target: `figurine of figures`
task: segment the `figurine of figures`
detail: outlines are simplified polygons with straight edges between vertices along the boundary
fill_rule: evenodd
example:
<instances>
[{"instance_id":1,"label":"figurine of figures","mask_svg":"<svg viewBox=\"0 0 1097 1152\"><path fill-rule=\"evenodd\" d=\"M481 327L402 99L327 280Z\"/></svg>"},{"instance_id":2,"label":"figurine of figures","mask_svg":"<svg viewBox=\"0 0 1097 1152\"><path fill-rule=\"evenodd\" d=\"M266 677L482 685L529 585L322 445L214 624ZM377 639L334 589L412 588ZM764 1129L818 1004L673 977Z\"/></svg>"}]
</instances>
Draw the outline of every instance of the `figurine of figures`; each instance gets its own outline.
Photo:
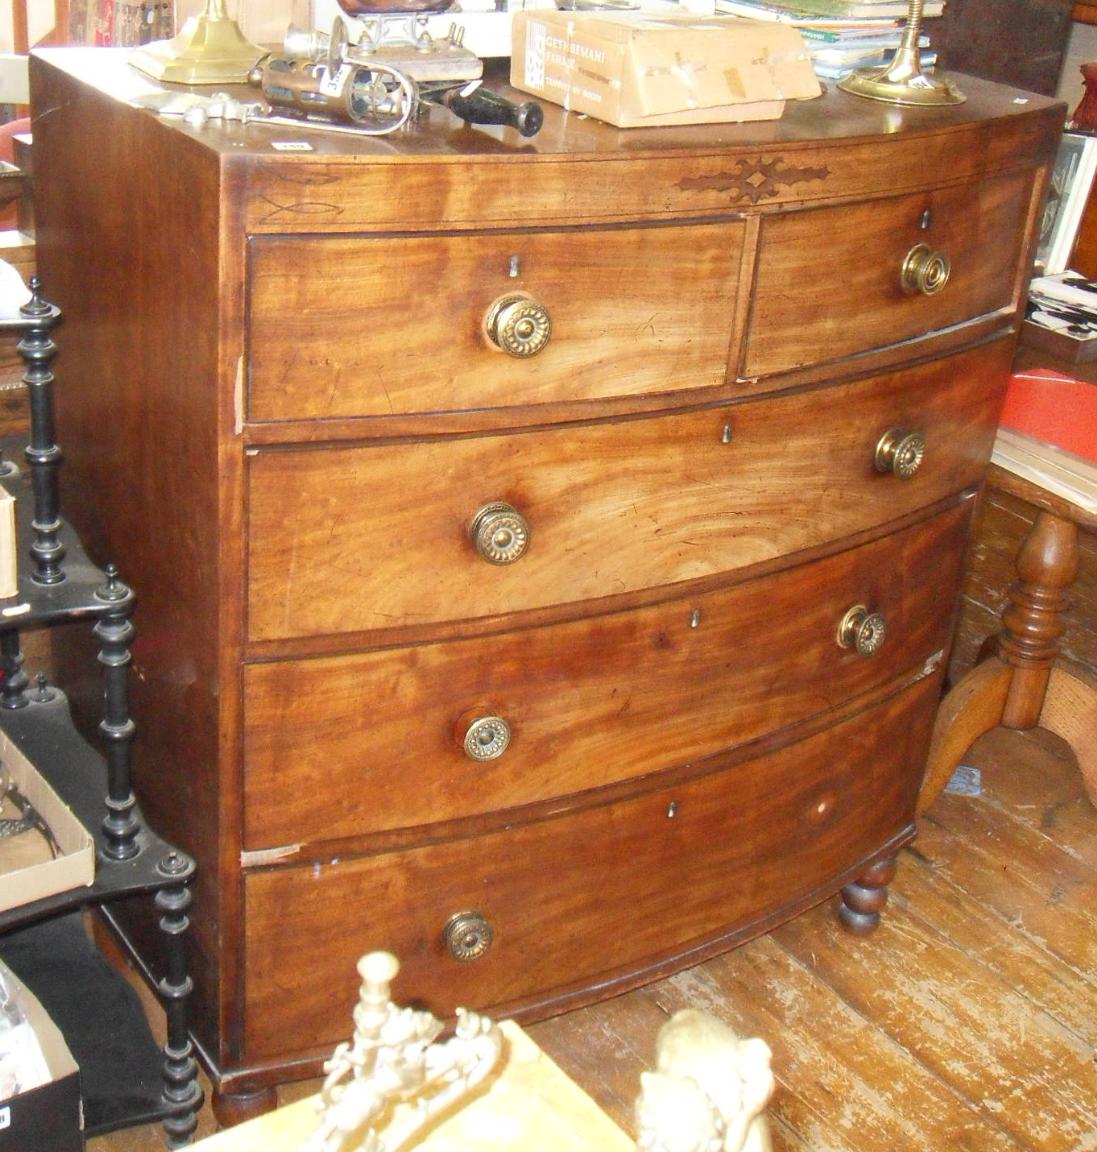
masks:
<instances>
[{"instance_id":1,"label":"figurine of figures","mask_svg":"<svg viewBox=\"0 0 1097 1152\"><path fill-rule=\"evenodd\" d=\"M641 1075L642 1090L636 1106L638 1133L637 1152L771 1152L771 1142L764 1110L774 1089L770 1048L761 1039L740 1039L729 1027L705 1012L688 1009L676 1013L660 1030L656 1044L656 1069Z\"/></svg>"},{"instance_id":2,"label":"figurine of figures","mask_svg":"<svg viewBox=\"0 0 1097 1152\"><path fill-rule=\"evenodd\" d=\"M321 1121L300 1152L403 1152L425 1127L480 1086L499 1061L503 1044L501 1030L490 1020L459 1008L455 1036L445 1043L434 1043L444 1025L428 1012L396 1007L389 998L390 985L399 968L398 960L386 952L367 953L357 964L362 983L354 1015L355 1029L352 1043L341 1043L324 1066L326 1076L320 1095Z\"/></svg>"}]
</instances>

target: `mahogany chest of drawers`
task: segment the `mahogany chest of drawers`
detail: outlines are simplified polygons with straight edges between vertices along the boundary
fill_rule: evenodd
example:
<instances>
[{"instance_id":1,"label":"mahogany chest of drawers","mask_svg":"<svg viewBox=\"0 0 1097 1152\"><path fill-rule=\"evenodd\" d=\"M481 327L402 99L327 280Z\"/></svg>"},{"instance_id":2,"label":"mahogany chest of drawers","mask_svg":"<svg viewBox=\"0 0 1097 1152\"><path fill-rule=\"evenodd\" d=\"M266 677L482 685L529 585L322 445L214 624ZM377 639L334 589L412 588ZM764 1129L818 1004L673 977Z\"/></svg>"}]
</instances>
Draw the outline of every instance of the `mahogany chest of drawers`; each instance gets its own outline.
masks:
<instances>
[{"instance_id":1,"label":"mahogany chest of drawers","mask_svg":"<svg viewBox=\"0 0 1097 1152\"><path fill-rule=\"evenodd\" d=\"M156 824L197 858L195 1035L212 1070L223 1114L281 1080L315 1074L346 1026L359 954L387 947L403 960L395 998L449 1014L458 1004L531 1018L602 997L729 947L843 889L848 924L871 927L897 849L913 835L915 805L951 635L972 507L990 453L1062 106L966 78L967 103L950 110L905 110L831 92L766 124L621 131L550 107L537 138L465 127L440 108L398 136L362 139L235 122L194 128L129 104L142 82L111 52L45 52L33 65L40 271L66 317L64 385L57 400L69 489L99 561L116 560L139 594L134 673L139 799Z\"/></svg>"}]
</instances>

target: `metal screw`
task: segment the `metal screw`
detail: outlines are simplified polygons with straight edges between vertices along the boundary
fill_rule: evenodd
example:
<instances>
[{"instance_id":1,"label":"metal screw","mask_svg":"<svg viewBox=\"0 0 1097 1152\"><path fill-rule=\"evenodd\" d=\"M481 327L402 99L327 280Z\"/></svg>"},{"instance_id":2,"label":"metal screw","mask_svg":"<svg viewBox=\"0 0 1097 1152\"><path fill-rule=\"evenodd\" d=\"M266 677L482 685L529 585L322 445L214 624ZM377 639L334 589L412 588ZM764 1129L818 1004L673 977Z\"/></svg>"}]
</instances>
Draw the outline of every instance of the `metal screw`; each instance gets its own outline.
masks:
<instances>
[{"instance_id":1,"label":"metal screw","mask_svg":"<svg viewBox=\"0 0 1097 1152\"><path fill-rule=\"evenodd\" d=\"M157 870L162 874L169 876L177 876L188 871L189 861L176 851L170 851L157 863Z\"/></svg>"}]
</instances>

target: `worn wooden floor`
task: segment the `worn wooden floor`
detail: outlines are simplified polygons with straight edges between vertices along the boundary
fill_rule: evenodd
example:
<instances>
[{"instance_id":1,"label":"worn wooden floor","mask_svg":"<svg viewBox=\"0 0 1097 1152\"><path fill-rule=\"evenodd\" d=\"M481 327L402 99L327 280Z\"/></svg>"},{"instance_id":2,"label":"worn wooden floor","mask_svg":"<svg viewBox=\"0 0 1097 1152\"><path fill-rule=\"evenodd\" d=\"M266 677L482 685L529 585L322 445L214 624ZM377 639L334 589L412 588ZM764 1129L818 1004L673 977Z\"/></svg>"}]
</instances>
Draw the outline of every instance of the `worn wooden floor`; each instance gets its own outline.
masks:
<instances>
[{"instance_id":1,"label":"worn wooden floor","mask_svg":"<svg viewBox=\"0 0 1097 1152\"><path fill-rule=\"evenodd\" d=\"M726 956L625 996L529 1027L536 1041L627 1131L640 1071L650 1064L655 1034L668 1013L687 1005L702 1007L771 1044L779 1087L770 1111L776 1152L880 1152L881 1148L922 1152L1084 1152L1097 1149L1097 813L1086 798L1069 753L1052 736L998 731L983 738L967 759L982 769L983 793L978 798L943 795L926 818L915 846L904 852L881 928L867 940L850 937L837 927L832 907L819 908ZM157 1128L132 1130L89 1141L89 1152L150 1152L163 1146ZM212 1129L207 1106L199 1132Z\"/></svg>"}]
</instances>

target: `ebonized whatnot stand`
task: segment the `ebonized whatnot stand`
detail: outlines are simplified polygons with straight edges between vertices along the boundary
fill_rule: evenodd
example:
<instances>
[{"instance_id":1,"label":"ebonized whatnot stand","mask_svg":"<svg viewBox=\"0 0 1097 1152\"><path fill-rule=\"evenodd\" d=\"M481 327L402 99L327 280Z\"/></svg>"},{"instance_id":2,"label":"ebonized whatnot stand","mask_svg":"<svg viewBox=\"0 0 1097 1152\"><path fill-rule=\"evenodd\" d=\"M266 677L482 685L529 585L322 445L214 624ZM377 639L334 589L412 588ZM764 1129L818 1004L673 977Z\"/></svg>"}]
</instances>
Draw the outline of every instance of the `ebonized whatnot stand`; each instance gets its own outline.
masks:
<instances>
[{"instance_id":1,"label":"ebonized whatnot stand","mask_svg":"<svg viewBox=\"0 0 1097 1152\"><path fill-rule=\"evenodd\" d=\"M54 1001L36 988L35 973L54 960L67 931L73 935L73 956L87 955L79 909L92 906L111 919L109 904L127 897L152 895L164 944L162 971L155 976L155 988L166 1014L166 1037L157 1084L144 1094L141 1085L120 1085L123 1103L87 1097L87 1085L98 1078L87 1062L95 1062L95 1035L86 1044L65 1033L84 1078L86 1134L91 1135L160 1118L170 1147L190 1143L203 1097L189 1031L189 1000L192 988L184 949L194 861L146 827L129 780L134 725L129 713L128 677L134 631L131 619L135 597L113 566L95 567L60 513L58 473L62 455L55 436L53 397L54 332L61 311L41 298L37 281L32 279L32 297L16 318L0 321L0 332L18 334L30 404L30 434L23 471L9 458L19 446L10 440L0 443L8 457L0 465L0 483L17 498L18 594L0 605L0 726L93 835L96 851L95 882L0 913L0 951L60 1024L71 1018L89 1019L93 1029L112 1030L121 1022L100 1016L96 1003L86 1003L81 1011ZM23 667L20 631L58 626L71 621L92 621L104 682L104 708L99 730L106 756L99 755L75 730L66 696L39 674L33 687ZM94 998L75 971L68 986L89 999ZM156 1053L146 1026L133 1043Z\"/></svg>"}]
</instances>

